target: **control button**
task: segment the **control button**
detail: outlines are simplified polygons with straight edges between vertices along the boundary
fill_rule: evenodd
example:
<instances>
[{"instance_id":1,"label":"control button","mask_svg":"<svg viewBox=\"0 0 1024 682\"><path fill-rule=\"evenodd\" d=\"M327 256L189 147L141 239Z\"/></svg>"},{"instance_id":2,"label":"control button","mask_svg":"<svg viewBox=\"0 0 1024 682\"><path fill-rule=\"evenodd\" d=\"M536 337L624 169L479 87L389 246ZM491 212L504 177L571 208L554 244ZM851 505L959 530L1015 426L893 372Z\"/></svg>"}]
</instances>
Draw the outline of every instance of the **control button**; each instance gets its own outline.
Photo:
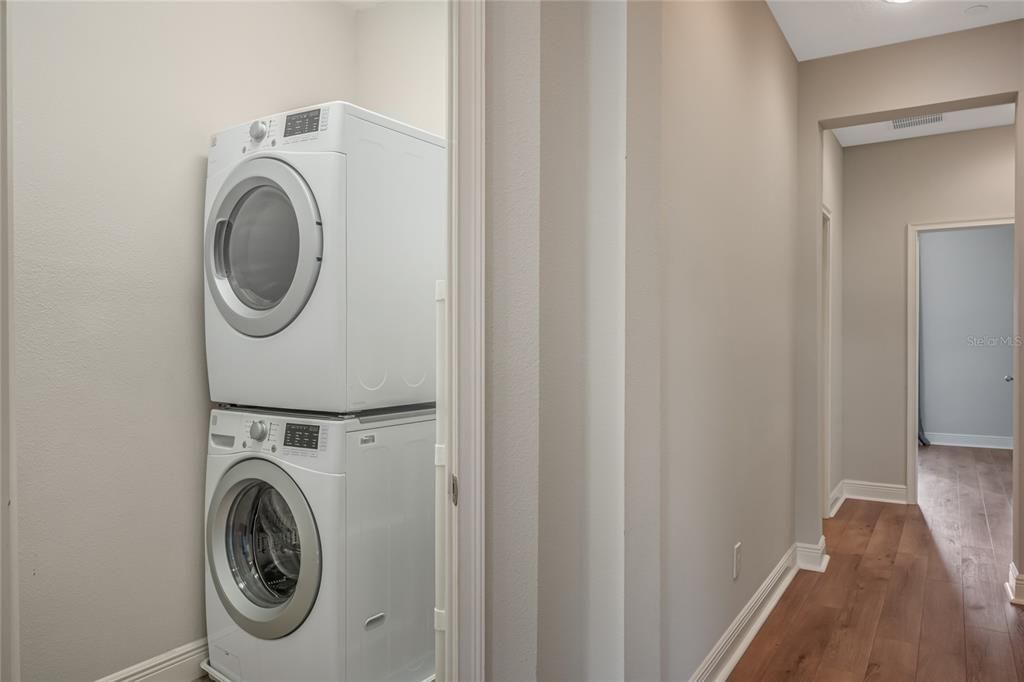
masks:
<instances>
[{"instance_id":1,"label":"control button","mask_svg":"<svg viewBox=\"0 0 1024 682\"><path fill-rule=\"evenodd\" d=\"M265 440L268 434L267 424L263 421L253 421L250 427L250 436L254 441L261 442Z\"/></svg>"},{"instance_id":2,"label":"control button","mask_svg":"<svg viewBox=\"0 0 1024 682\"><path fill-rule=\"evenodd\" d=\"M268 128L265 122L257 120L252 123L250 127L249 132L251 139L256 142L262 141L266 136L268 132Z\"/></svg>"}]
</instances>

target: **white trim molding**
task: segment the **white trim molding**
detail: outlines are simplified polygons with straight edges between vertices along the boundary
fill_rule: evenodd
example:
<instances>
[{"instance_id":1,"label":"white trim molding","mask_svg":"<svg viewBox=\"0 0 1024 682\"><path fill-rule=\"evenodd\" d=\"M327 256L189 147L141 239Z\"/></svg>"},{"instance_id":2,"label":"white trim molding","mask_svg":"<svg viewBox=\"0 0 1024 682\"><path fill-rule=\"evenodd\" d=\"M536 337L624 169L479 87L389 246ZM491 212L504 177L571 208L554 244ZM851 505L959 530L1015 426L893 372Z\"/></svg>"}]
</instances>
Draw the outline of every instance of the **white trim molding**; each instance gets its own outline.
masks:
<instances>
[{"instance_id":1,"label":"white trim molding","mask_svg":"<svg viewBox=\"0 0 1024 682\"><path fill-rule=\"evenodd\" d=\"M826 541L823 534L816 544L806 543L796 543L794 547L795 551L795 562L798 569L824 573L829 563L830 558L826 551Z\"/></svg>"},{"instance_id":2,"label":"white trim molding","mask_svg":"<svg viewBox=\"0 0 1024 682\"><path fill-rule=\"evenodd\" d=\"M797 571L795 563L796 544L788 549L782 558L724 633L701 664L690 678L691 682L717 682L726 680L794 577Z\"/></svg>"},{"instance_id":3,"label":"white trim molding","mask_svg":"<svg viewBox=\"0 0 1024 682\"><path fill-rule=\"evenodd\" d=\"M903 485L852 480L845 479L843 483L843 498L848 499L854 499L903 504L907 504L907 486Z\"/></svg>"},{"instance_id":4,"label":"white trim molding","mask_svg":"<svg viewBox=\"0 0 1024 682\"><path fill-rule=\"evenodd\" d=\"M1021 575L1012 561L1009 566L1008 582L1004 584L1010 601L1014 605L1024 606L1024 576Z\"/></svg>"},{"instance_id":5,"label":"white trim molding","mask_svg":"<svg viewBox=\"0 0 1024 682\"><path fill-rule=\"evenodd\" d=\"M208 656L207 640L202 638L163 653L103 678L97 682L188 682L199 679L205 675L201 665Z\"/></svg>"},{"instance_id":6,"label":"white trim molding","mask_svg":"<svg viewBox=\"0 0 1024 682\"><path fill-rule=\"evenodd\" d=\"M1000 436L965 434L958 434L925 432L926 437L934 445L940 445L1013 450L1013 436Z\"/></svg>"},{"instance_id":7,"label":"white trim molding","mask_svg":"<svg viewBox=\"0 0 1024 682\"><path fill-rule=\"evenodd\" d=\"M449 386L451 404L449 434L451 444L450 467L458 483L458 501L451 518L449 557L450 567L448 680L485 680L485 361L486 241L485 230L485 7L485 2L450 2L450 140L451 214L449 226L449 337L451 356Z\"/></svg>"},{"instance_id":8,"label":"white trim molding","mask_svg":"<svg viewBox=\"0 0 1024 682\"><path fill-rule=\"evenodd\" d=\"M846 499L854 499L899 504L908 504L907 486L897 484L881 483L844 479L834 488L831 495L830 516L834 516Z\"/></svg>"},{"instance_id":9,"label":"white trim molding","mask_svg":"<svg viewBox=\"0 0 1024 682\"><path fill-rule=\"evenodd\" d=\"M832 490L829 496L829 505L826 519L834 517L845 499L843 492L844 485L844 481L840 481Z\"/></svg>"}]
</instances>

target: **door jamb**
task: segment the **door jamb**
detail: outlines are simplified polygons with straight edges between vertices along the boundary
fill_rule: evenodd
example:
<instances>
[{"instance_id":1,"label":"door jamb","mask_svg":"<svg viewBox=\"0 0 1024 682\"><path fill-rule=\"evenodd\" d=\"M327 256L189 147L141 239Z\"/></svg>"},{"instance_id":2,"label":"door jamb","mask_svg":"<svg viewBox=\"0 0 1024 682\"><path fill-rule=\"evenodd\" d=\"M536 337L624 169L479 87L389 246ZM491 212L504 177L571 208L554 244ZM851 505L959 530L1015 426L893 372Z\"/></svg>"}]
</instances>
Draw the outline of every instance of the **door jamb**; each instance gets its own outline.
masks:
<instances>
[{"instance_id":1,"label":"door jamb","mask_svg":"<svg viewBox=\"0 0 1024 682\"><path fill-rule=\"evenodd\" d=\"M0 0L0 679L20 679L20 659L19 604L16 576L16 525L17 503L14 484L16 476L13 448L13 425L10 417L11 395L11 315L13 296L12 209L11 146L11 84L8 75L9 53L8 0Z\"/></svg>"},{"instance_id":2,"label":"door jamb","mask_svg":"<svg viewBox=\"0 0 1024 682\"><path fill-rule=\"evenodd\" d=\"M821 356L821 414L820 435L822 446L822 502L823 516L829 519L832 515L831 459L832 455L832 402L831 398L832 384L832 325L833 315L832 304L833 284L832 279L834 265L833 261L832 226L833 218L832 209L823 203L822 208L822 243L821 326L821 345L819 349Z\"/></svg>"},{"instance_id":3,"label":"door jamb","mask_svg":"<svg viewBox=\"0 0 1024 682\"><path fill-rule=\"evenodd\" d=\"M448 335L450 412L448 428L452 487L457 486L457 501L450 505L447 680L485 680L485 293L485 3L449 0L450 24L449 131L450 213L448 243Z\"/></svg>"},{"instance_id":4,"label":"door jamb","mask_svg":"<svg viewBox=\"0 0 1024 682\"><path fill-rule=\"evenodd\" d=\"M916 505L918 500L917 477L917 452L919 389L919 298L920 292L919 269L919 237L921 233L953 229L964 229L1016 224L1013 217L982 220L908 224L907 229L907 377L906 434L906 503ZM1013 382L1013 401L1015 406L1020 404L1020 382ZM1019 418L1014 408L1014 422ZM1015 261L1015 282L1017 265ZM1014 505L1019 504L1015 498ZM1015 334L1017 325L1015 320Z\"/></svg>"}]
</instances>

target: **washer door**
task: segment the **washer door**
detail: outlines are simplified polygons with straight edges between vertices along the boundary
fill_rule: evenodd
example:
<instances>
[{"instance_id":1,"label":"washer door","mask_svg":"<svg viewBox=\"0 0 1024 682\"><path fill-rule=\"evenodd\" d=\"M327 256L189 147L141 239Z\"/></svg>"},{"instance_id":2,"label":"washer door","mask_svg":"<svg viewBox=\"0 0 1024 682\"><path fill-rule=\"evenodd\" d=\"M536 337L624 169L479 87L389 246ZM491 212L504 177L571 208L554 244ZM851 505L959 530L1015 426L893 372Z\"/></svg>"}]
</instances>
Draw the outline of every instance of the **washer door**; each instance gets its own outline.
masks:
<instances>
[{"instance_id":1,"label":"washer door","mask_svg":"<svg viewBox=\"0 0 1024 682\"><path fill-rule=\"evenodd\" d=\"M307 501L296 483L284 470L267 460L249 459L237 463L224 474L211 498L207 521L207 556L215 588L224 607L238 625L253 636L265 639L276 639L288 635L303 623L316 601L322 573L320 541L314 517Z\"/></svg>"},{"instance_id":2,"label":"washer door","mask_svg":"<svg viewBox=\"0 0 1024 682\"><path fill-rule=\"evenodd\" d=\"M302 310L313 290L319 273L322 254L322 224L314 197L299 173L285 162L262 156L243 162L231 174L213 203L205 238L205 267L210 291L224 319L242 334L258 337L269 336L285 328Z\"/></svg>"}]
</instances>

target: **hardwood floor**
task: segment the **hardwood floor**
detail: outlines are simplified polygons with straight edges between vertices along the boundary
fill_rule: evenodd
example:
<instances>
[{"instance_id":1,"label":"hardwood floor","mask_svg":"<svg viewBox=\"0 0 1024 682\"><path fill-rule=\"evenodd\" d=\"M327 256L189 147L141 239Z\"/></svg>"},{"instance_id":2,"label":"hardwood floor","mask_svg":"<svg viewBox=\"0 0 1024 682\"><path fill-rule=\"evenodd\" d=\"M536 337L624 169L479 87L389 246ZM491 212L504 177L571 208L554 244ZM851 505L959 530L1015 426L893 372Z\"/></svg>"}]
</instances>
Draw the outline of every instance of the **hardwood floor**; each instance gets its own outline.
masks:
<instances>
[{"instance_id":1,"label":"hardwood floor","mask_svg":"<svg viewBox=\"0 0 1024 682\"><path fill-rule=\"evenodd\" d=\"M768 680L979 682L1024 681L1024 610L1009 604L1005 590L1011 547L1011 457L1009 451L933 446L919 450L919 506L847 500L833 519L825 520L825 538L831 561L825 574L799 571L728 679L741 682Z\"/></svg>"}]
</instances>

